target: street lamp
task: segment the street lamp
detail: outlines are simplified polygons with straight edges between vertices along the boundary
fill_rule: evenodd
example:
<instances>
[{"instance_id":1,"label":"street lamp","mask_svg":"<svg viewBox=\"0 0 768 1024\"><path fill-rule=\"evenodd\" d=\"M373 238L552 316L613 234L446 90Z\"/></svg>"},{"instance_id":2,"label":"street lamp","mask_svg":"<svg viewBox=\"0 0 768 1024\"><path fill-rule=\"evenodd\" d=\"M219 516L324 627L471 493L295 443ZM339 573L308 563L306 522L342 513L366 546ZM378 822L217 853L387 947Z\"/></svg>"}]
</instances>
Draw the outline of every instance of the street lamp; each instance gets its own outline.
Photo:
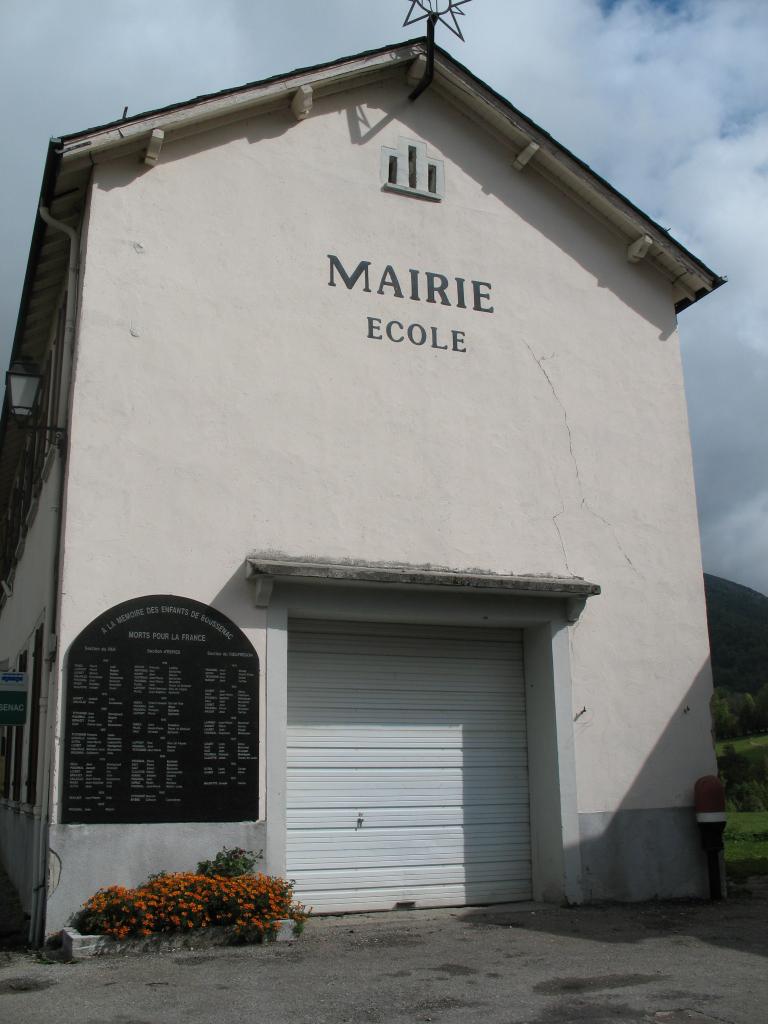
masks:
<instances>
[{"instance_id":1,"label":"street lamp","mask_svg":"<svg viewBox=\"0 0 768 1024\"><path fill-rule=\"evenodd\" d=\"M6 373L6 386L9 396L11 414L18 424L27 427L34 412L35 404L41 381L41 375L34 366L28 363L15 362Z\"/></svg>"},{"instance_id":2,"label":"street lamp","mask_svg":"<svg viewBox=\"0 0 768 1024\"><path fill-rule=\"evenodd\" d=\"M34 364L27 362L15 362L6 373L6 389L8 396L10 413L14 421L20 428L40 431L54 436L54 443L60 445L64 435L64 428L55 426L37 425L34 421L36 417L38 397L42 379L42 375Z\"/></svg>"}]
</instances>

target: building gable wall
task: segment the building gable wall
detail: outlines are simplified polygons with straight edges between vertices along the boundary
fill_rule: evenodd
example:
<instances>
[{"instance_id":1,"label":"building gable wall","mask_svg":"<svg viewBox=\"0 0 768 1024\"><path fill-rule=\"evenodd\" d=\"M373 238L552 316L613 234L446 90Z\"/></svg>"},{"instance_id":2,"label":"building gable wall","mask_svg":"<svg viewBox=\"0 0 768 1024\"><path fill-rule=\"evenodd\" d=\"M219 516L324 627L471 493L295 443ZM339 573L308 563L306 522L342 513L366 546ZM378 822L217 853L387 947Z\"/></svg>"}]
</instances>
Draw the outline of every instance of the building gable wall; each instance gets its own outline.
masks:
<instances>
[{"instance_id":1,"label":"building gable wall","mask_svg":"<svg viewBox=\"0 0 768 1024\"><path fill-rule=\"evenodd\" d=\"M570 634L580 810L686 806L695 778L713 767L699 740L708 720L709 676L695 505L678 343L669 285L651 269L626 262L625 244L534 172L511 170L514 155L432 91L412 105L402 84L385 84L320 100L300 124L286 110L167 145L152 170L132 159L99 165L94 169L71 434L60 651L104 608L141 593L180 593L216 605L243 625L263 653L263 624L242 583L246 552L277 550L295 556L443 565L515 573L583 576L603 586ZM446 197L441 204L381 190L380 150L404 137L427 142L429 156L445 161ZM425 271L489 283L493 313L424 301ZM330 283L329 253L350 272L370 260L370 291ZM388 265L405 291L411 268L421 271L421 302L376 290ZM386 326L393 322L427 328L425 345L387 340Z\"/></svg>"}]
</instances>

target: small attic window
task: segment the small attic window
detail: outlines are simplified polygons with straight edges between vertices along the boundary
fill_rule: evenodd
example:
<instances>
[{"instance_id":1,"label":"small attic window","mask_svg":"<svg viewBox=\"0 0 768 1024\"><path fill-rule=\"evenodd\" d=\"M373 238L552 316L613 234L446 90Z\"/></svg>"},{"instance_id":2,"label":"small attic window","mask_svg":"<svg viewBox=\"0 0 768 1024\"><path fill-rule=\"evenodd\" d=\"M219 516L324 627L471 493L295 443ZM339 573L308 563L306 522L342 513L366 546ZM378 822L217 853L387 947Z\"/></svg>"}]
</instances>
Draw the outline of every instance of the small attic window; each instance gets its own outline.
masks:
<instances>
[{"instance_id":1,"label":"small attic window","mask_svg":"<svg viewBox=\"0 0 768 1024\"><path fill-rule=\"evenodd\" d=\"M417 196L439 202L445 197L445 183L444 162L427 156L427 148L425 143L401 137L397 149L382 146L381 161L381 179L384 190Z\"/></svg>"}]
</instances>

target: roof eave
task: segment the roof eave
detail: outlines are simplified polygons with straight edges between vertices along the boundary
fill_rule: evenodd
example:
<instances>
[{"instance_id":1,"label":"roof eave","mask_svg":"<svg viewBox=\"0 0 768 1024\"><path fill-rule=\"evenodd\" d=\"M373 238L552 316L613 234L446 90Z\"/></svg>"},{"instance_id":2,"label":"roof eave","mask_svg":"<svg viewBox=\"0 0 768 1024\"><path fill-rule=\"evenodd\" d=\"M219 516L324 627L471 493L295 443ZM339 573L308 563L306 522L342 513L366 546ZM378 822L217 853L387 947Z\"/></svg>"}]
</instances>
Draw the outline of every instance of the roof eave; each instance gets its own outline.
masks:
<instances>
[{"instance_id":1,"label":"roof eave","mask_svg":"<svg viewBox=\"0 0 768 1024\"><path fill-rule=\"evenodd\" d=\"M651 239L651 246L645 258L672 284L676 313L686 308L725 283L726 279L712 270L612 185L513 105L438 46L434 81L457 100L470 108L522 151L533 142L538 146L534 159L528 165L566 190L579 204L588 208L621 234L628 246L644 235Z\"/></svg>"},{"instance_id":2,"label":"roof eave","mask_svg":"<svg viewBox=\"0 0 768 1024\"><path fill-rule=\"evenodd\" d=\"M439 46L436 51L435 84L439 91L475 112L513 147L536 143L539 148L530 166L568 192L575 201L586 207L618 233L628 246L645 235L652 242L644 258L671 283L676 312L680 312L726 282L718 275L579 158ZM420 38L263 80L138 115L62 138L61 159L74 170L146 148L151 131L158 129L175 139L224 123L287 106L298 88L309 84L319 97L395 73L400 66L409 64L424 51L425 41Z\"/></svg>"},{"instance_id":3,"label":"roof eave","mask_svg":"<svg viewBox=\"0 0 768 1024\"><path fill-rule=\"evenodd\" d=\"M362 83L394 73L399 66L410 62L422 52L423 40L417 39L344 59L306 68L151 111L62 138L61 156L65 162L74 162L84 159L92 163L116 158L132 150L139 150L146 145L148 134L157 128L178 138L196 131L204 131L212 125L243 118L272 109L281 109L289 105L297 88L309 85L321 96L348 89L355 82Z\"/></svg>"}]
</instances>

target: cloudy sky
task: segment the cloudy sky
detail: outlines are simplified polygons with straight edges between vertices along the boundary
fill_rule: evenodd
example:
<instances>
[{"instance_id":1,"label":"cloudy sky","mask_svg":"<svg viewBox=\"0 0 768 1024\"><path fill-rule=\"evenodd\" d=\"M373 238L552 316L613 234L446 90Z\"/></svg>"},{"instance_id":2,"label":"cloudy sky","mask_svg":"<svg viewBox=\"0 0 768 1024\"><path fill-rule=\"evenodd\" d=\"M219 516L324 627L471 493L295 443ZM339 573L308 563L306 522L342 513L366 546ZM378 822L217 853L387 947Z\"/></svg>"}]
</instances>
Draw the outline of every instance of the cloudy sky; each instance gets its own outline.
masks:
<instances>
[{"instance_id":1,"label":"cloudy sky","mask_svg":"<svg viewBox=\"0 0 768 1024\"><path fill-rule=\"evenodd\" d=\"M462 22L465 45L442 29L438 40L460 60L582 158L730 282L680 317L706 570L768 593L768 172L768 0L473 0ZM4 243L0 249L0 345L5 366L13 334L48 138L119 118L125 106L133 113L408 38L421 30L401 28L410 0L0 0L0 219Z\"/></svg>"}]
</instances>

